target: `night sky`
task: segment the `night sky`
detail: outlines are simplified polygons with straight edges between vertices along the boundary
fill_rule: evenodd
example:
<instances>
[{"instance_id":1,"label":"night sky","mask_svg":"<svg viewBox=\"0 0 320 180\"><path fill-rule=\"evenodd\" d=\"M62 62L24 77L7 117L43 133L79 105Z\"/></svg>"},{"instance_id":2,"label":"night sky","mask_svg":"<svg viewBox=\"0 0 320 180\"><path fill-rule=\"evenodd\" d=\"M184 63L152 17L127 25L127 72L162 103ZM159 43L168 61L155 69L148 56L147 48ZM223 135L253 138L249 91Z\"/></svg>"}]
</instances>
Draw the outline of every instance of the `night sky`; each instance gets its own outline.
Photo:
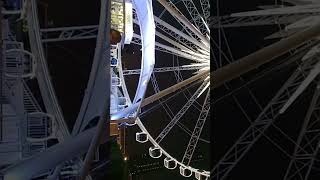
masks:
<instances>
[{"instance_id":1,"label":"night sky","mask_svg":"<svg viewBox=\"0 0 320 180\"><path fill-rule=\"evenodd\" d=\"M236 79L226 84L230 87L229 91L225 86L215 89L213 94L213 106L214 122L211 139L213 139L213 166L237 140L247 128L249 124L244 114L237 105L235 100L236 98L252 121L259 115L260 110L254 102L249 93L249 88L263 108L271 99L296 68L295 64L288 65L261 78L249 84L246 88L242 88L233 95L225 96L231 91L243 85L250 80L254 79L266 69L274 66L276 64L270 63L243 76L244 81ZM226 179L233 180L248 179L246 180L282 179L289 164L289 158L282 150L292 155L295 146L272 126L266 131L266 135L274 141L279 147L274 146L267 138L262 136L236 166ZM232 52L235 59L238 59L274 42L273 40L266 41L262 40L265 36L277 31L279 27L273 26L262 26L258 27L225 28L225 32ZM314 83L296 101L288 110L287 113L280 116L276 119L275 124L278 127L285 133L295 141L298 135L313 93ZM262 5L273 4L274 1L245 1L220 0L220 11L221 15L236 12L252 10L257 10L256 5ZM216 40L218 36L213 36ZM287 57L283 56L279 59Z\"/></svg>"}]
</instances>

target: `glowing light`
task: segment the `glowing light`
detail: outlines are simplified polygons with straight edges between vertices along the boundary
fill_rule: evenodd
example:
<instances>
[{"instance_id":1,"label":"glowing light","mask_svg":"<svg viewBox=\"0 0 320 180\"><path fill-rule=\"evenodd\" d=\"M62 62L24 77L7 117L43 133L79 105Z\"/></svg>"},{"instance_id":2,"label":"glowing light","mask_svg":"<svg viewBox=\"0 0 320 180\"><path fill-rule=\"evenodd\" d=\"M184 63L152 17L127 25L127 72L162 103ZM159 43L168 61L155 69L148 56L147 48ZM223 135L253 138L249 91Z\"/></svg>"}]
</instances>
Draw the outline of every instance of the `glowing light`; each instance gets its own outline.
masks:
<instances>
[{"instance_id":1,"label":"glowing light","mask_svg":"<svg viewBox=\"0 0 320 180\"><path fill-rule=\"evenodd\" d=\"M208 81L208 82L204 88L197 97L197 98L201 96L210 85L210 81ZM209 75L208 77L205 79L209 79Z\"/></svg>"},{"instance_id":2,"label":"glowing light","mask_svg":"<svg viewBox=\"0 0 320 180\"><path fill-rule=\"evenodd\" d=\"M130 44L133 36L133 18L132 13L133 15L132 10L132 3L128 1L129 2L125 2L125 39L124 43L126 44Z\"/></svg>"}]
</instances>

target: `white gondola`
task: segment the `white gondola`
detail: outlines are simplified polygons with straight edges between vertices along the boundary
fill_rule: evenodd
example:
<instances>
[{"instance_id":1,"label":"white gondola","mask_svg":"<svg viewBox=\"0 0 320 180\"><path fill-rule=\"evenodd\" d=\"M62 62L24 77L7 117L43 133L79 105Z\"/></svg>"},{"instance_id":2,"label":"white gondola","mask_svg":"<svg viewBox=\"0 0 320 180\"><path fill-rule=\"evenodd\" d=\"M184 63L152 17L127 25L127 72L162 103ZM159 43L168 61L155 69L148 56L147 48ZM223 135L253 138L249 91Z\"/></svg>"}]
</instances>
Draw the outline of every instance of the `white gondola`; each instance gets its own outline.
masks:
<instances>
[{"instance_id":1,"label":"white gondola","mask_svg":"<svg viewBox=\"0 0 320 180\"><path fill-rule=\"evenodd\" d=\"M136 141L142 143L144 143L148 141L148 137L147 133L143 132L139 132L137 133L136 134Z\"/></svg>"},{"instance_id":2,"label":"white gondola","mask_svg":"<svg viewBox=\"0 0 320 180\"><path fill-rule=\"evenodd\" d=\"M6 59L5 75L8 77L17 78L34 78L35 76L36 66L36 62L33 54L23 49L10 49L5 51L4 56Z\"/></svg>"},{"instance_id":3,"label":"white gondola","mask_svg":"<svg viewBox=\"0 0 320 180\"><path fill-rule=\"evenodd\" d=\"M167 157L164 159L164 166L168 169L174 169L178 166L177 165L176 161L171 158Z\"/></svg>"},{"instance_id":4,"label":"white gondola","mask_svg":"<svg viewBox=\"0 0 320 180\"><path fill-rule=\"evenodd\" d=\"M205 171L200 171L202 170L195 172L195 176L197 180L207 180L210 178L206 176L199 173L201 172L201 173Z\"/></svg>"},{"instance_id":5,"label":"white gondola","mask_svg":"<svg viewBox=\"0 0 320 180\"><path fill-rule=\"evenodd\" d=\"M153 158L160 158L162 155L162 150L161 152L160 148L156 147L150 147L149 150L149 155Z\"/></svg>"},{"instance_id":6,"label":"white gondola","mask_svg":"<svg viewBox=\"0 0 320 180\"><path fill-rule=\"evenodd\" d=\"M180 166L179 168L180 170L180 174L185 177L191 177L192 176L192 172L189 167L184 166Z\"/></svg>"}]
</instances>

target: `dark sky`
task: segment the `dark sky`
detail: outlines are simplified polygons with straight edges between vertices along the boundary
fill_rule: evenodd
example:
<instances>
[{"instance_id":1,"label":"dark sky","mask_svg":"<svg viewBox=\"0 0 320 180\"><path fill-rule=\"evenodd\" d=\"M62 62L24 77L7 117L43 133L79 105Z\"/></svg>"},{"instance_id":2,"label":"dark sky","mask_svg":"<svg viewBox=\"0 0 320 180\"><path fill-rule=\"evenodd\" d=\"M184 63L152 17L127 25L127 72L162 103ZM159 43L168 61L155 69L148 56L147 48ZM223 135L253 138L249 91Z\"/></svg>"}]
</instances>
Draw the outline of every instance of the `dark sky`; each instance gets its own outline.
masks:
<instances>
[{"instance_id":1,"label":"dark sky","mask_svg":"<svg viewBox=\"0 0 320 180\"><path fill-rule=\"evenodd\" d=\"M212 131L213 147L213 166L221 158L247 128L250 125L245 116L235 102L235 97L243 107L251 120L255 120L260 111L256 104L255 105L249 93L248 89L244 88L236 92L233 97L229 96L213 104L214 124ZM288 166L289 160L288 156L262 136L253 146L244 157L230 173L227 180L237 180L243 179L252 180L257 179L261 180L268 179L282 179ZM238 59L255 51L273 42L271 41L263 41L264 36L277 31L277 27L273 26L264 26L262 27L255 27L235 28L225 29L228 40L235 59ZM275 125L296 141L298 135L308 106L312 95L314 86L311 86L291 107L286 114L282 115L275 121ZM291 65L269 74L255 82L251 83L248 87L259 101L263 107L268 103L288 77L297 66ZM271 4L275 1L246 1L220 0L220 14L227 14L237 12L251 10L255 10L257 5ZM294 148L293 144L289 142L271 126L265 134L278 144L284 150L291 154ZM213 101L225 95L231 90L221 87L214 90ZM274 66L274 64L267 65L244 76L245 81L251 80L259 74L264 68ZM241 86L245 83L237 79L226 84L233 89Z\"/></svg>"},{"instance_id":2,"label":"dark sky","mask_svg":"<svg viewBox=\"0 0 320 180\"><path fill-rule=\"evenodd\" d=\"M51 77L59 102L66 120L70 128L72 127L72 123L76 119L80 106L91 68L91 64L93 59L95 43L95 39L89 39L91 40L69 41L49 43L46 44L47 50L47 59ZM52 22L51 26L56 27L76 26L98 24L100 6L98 1L87 3L83 1L61 1L63 0L53 1L44 0L41 2L48 3L47 16L47 20ZM45 21L45 12L43 7L39 2L39 15L41 22L42 29L46 26Z\"/></svg>"}]
</instances>

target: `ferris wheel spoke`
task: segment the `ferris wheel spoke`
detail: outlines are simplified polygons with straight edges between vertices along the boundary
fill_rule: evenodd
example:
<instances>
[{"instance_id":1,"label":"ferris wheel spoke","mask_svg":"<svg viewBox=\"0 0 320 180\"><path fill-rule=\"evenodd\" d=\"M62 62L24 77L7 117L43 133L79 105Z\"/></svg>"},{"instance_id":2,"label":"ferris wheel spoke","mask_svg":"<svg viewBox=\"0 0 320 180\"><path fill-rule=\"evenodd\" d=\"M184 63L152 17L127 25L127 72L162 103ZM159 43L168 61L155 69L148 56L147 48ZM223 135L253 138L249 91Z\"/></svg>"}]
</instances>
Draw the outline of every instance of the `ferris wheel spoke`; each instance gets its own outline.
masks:
<instances>
[{"instance_id":1,"label":"ferris wheel spoke","mask_svg":"<svg viewBox=\"0 0 320 180\"><path fill-rule=\"evenodd\" d=\"M212 28L216 28L225 27L229 28L234 27L258 26L267 25L286 24L290 24L302 19L315 15L319 15L320 13L318 12L294 12L287 14L263 14L257 15L251 14L249 15L250 11L242 13L249 13L246 15L237 15L233 14L224 16L215 17L211 17L210 19L209 26ZM219 26L219 20L221 24Z\"/></svg>"},{"instance_id":2,"label":"ferris wheel spoke","mask_svg":"<svg viewBox=\"0 0 320 180\"><path fill-rule=\"evenodd\" d=\"M176 47L181 49L181 51L187 52L191 52L196 53L195 51L187 47L187 46L177 42L168 37L157 31L156 30L156 34L155 32L156 36L157 36L164 40L168 42L172 45Z\"/></svg>"},{"instance_id":3,"label":"ferris wheel spoke","mask_svg":"<svg viewBox=\"0 0 320 180\"><path fill-rule=\"evenodd\" d=\"M182 0L185 6L188 11L188 12L192 19L193 24L196 26L199 31L203 34L209 35L209 32L206 26L206 22L203 19L203 18L199 12L197 8L193 2L192 0Z\"/></svg>"},{"instance_id":4,"label":"ferris wheel spoke","mask_svg":"<svg viewBox=\"0 0 320 180\"><path fill-rule=\"evenodd\" d=\"M206 87L208 80L205 80L188 101L182 108L174 117L170 122L162 131L157 137L155 140L158 143L160 143L164 138L171 130L180 119L192 105L196 100L199 96L203 89Z\"/></svg>"},{"instance_id":5,"label":"ferris wheel spoke","mask_svg":"<svg viewBox=\"0 0 320 180\"><path fill-rule=\"evenodd\" d=\"M228 41L228 40L225 33L224 28L221 27L219 30L219 35L221 36L222 34L223 41L215 42L214 38L211 38L211 43L212 41L215 48L213 49L217 49L217 53L216 55L217 57L215 59L217 64L220 63L221 65L222 55L223 56L226 63L232 63L234 60L233 55L230 48ZM221 47L222 43L223 42L224 42L225 45L227 49L227 53L224 52ZM215 56L215 54L212 55ZM217 66L219 67L219 65ZM220 68L221 66L220 64Z\"/></svg>"},{"instance_id":6,"label":"ferris wheel spoke","mask_svg":"<svg viewBox=\"0 0 320 180\"><path fill-rule=\"evenodd\" d=\"M318 132L320 131L319 127L320 123L319 117L320 97L319 81L317 86L305 118L304 123L297 141L293 155L288 167L285 175L284 180L297 179L299 174L302 178L300 179L308 179L312 167L316 158L316 155L319 151L319 143L320 141Z\"/></svg>"},{"instance_id":7,"label":"ferris wheel spoke","mask_svg":"<svg viewBox=\"0 0 320 180\"><path fill-rule=\"evenodd\" d=\"M97 36L98 29L98 25L89 25L87 26L78 26L66 27L48 28L40 29L41 37L42 42L53 42L71 40L76 40L89 39L96 38Z\"/></svg>"},{"instance_id":8,"label":"ferris wheel spoke","mask_svg":"<svg viewBox=\"0 0 320 180\"><path fill-rule=\"evenodd\" d=\"M198 119L192 134L188 144L187 148L183 157L182 162L184 164L189 165L192 158L193 154L198 142L200 136L204 125L210 110L210 89L209 89L206 95L204 103Z\"/></svg>"},{"instance_id":9,"label":"ferris wheel spoke","mask_svg":"<svg viewBox=\"0 0 320 180\"><path fill-rule=\"evenodd\" d=\"M168 98L164 99L166 100L159 99L159 102L161 103L158 103L149 108L141 113L140 113L139 117L141 118L155 109L161 106L162 107L164 108L167 113L167 114L171 120L174 116L174 115L170 108L167 104L166 102L170 100L180 94L180 92L182 92L188 89L188 87L174 94ZM190 136L192 135L191 129L190 131L185 125L180 122L177 122L177 126ZM199 140L206 143L210 143L211 142L202 138L199 138ZM193 86L199 83L200 82L195 82L195 83L190 86ZM157 89L157 84L156 87L153 88ZM158 90L157 92L159 92Z\"/></svg>"},{"instance_id":10,"label":"ferris wheel spoke","mask_svg":"<svg viewBox=\"0 0 320 180\"><path fill-rule=\"evenodd\" d=\"M174 71L174 74L176 78L177 82L179 82L183 81L183 78L180 70L176 70L178 71ZM190 96L191 98L192 94L187 88L186 91L183 91L183 94L186 99L189 99ZM194 102L193 107L200 111L201 111L201 107L203 107L197 102L199 101L195 101L195 104ZM179 67L179 62L177 59L177 64ZM173 64L175 60L176 59L173 59Z\"/></svg>"},{"instance_id":11,"label":"ferris wheel spoke","mask_svg":"<svg viewBox=\"0 0 320 180\"><path fill-rule=\"evenodd\" d=\"M209 60L209 56L198 53L195 53L191 51L187 52L184 52L178 49L170 47L170 46L165 45L158 43L156 43L156 47L160 49L164 49L166 51L170 54L173 54L187 59L192 60L196 62L208 62Z\"/></svg>"},{"instance_id":12,"label":"ferris wheel spoke","mask_svg":"<svg viewBox=\"0 0 320 180\"><path fill-rule=\"evenodd\" d=\"M209 0L200 0L202 11L204 15L204 20L205 18L206 23L208 23L208 20L210 16L210 4Z\"/></svg>"},{"instance_id":13,"label":"ferris wheel spoke","mask_svg":"<svg viewBox=\"0 0 320 180\"><path fill-rule=\"evenodd\" d=\"M311 57L302 64L290 77L287 81L259 115L255 121L251 123L250 127L243 133L237 141L220 160L211 171L211 174L213 174L213 179L224 179L229 173L244 156L258 139L261 137L266 130L274 121L280 114L280 110L298 87L303 81L306 76L311 70L318 61L317 57Z\"/></svg>"},{"instance_id":14,"label":"ferris wheel spoke","mask_svg":"<svg viewBox=\"0 0 320 180\"><path fill-rule=\"evenodd\" d=\"M162 103L165 103L171 100L179 95L184 91L185 91L189 88L193 87L197 85L202 82L197 81L195 82L194 82L188 86L184 88L182 88L175 93L168 97L163 100L160 99ZM139 116L142 117L143 117L147 114L153 111L161 106L161 103L155 103L157 104L152 104L150 107L145 110L142 111Z\"/></svg>"},{"instance_id":15,"label":"ferris wheel spoke","mask_svg":"<svg viewBox=\"0 0 320 180\"><path fill-rule=\"evenodd\" d=\"M197 37L198 37L205 46L205 47L209 48L210 46L209 38L205 36L191 23L190 22L178 9L174 4L169 1L169 2L166 0L158 0L158 1L161 5L165 7L170 14L177 19L179 23L185 27L186 27Z\"/></svg>"},{"instance_id":16,"label":"ferris wheel spoke","mask_svg":"<svg viewBox=\"0 0 320 180\"><path fill-rule=\"evenodd\" d=\"M207 78L210 74L210 72L209 70L205 70L205 71L200 72L197 74L187 79L172 86L163 90L158 93L148 97L144 99L141 105L142 107L152 103L163 97L164 97L170 94L175 92L180 89L198 80Z\"/></svg>"},{"instance_id":17,"label":"ferris wheel spoke","mask_svg":"<svg viewBox=\"0 0 320 180\"><path fill-rule=\"evenodd\" d=\"M153 69L155 73L171 72L176 71L193 71L201 69L207 66L208 65L202 64L195 64L191 65L186 65L170 67L163 67L155 68ZM141 69L128 69L130 70L125 70L123 71L123 75L136 75L140 74Z\"/></svg>"},{"instance_id":18,"label":"ferris wheel spoke","mask_svg":"<svg viewBox=\"0 0 320 180\"><path fill-rule=\"evenodd\" d=\"M282 109L281 107L280 113L284 113L291 105L301 93L305 92L304 91L317 76L320 72L320 62L318 62L315 66L310 72L303 82L301 84L299 87L289 99L283 107Z\"/></svg>"},{"instance_id":19,"label":"ferris wheel spoke","mask_svg":"<svg viewBox=\"0 0 320 180\"><path fill-rule=\"evenodd\" d=\"M156 28L164 32L165 34L163 34L161 32L157 31L156 30L156 35L161 38L169 42L173 42L172 41L176 42L176 44L179 44L183 46L182 49L186 50L185 49L184 47L187 47L188 50L192 50L193 51L198 49L202 49L204 51L209 52L208 49L208 48L203 47L203 44L197 40L197 38L191 36L186 34L180 30L164 21L158 17L154 15L154 19ZM137 26L138 24L138 20L136 16L135 12L133 12L133 17L134 17L133 21ZM169 35L167 36L164 35L167 34L166 35Z\"/></svg>"},{"instance_id":20,"label":"ferris wheel spoke","mask_svg":"<svg viewBox=\"0 0 320 180\"><path fill-rule=\"evenodd\" d=\"M208 50L202 46L204 45L202 44L195 38L184 33L173 26L162 20L158 17L154 16L155 23L156 27L164 32L168 35L174 40L186 46L190 49L198 49L200 48L204 50Z\"/></svg>"},{"instance_id":21,"label":"ferris wheel spoke","mask_svg":"<svg viewBox=\"0 0 320 180\"><path fill-rule=\"evenodd\" d=\"M285 59L284 61L285 63L282 62L277 65L277 66L269 68L261 72L252 79L246 82L238 88L234 89L231 91L220 97L213 102L213 104L215 104L225 99L226 98L235 94L240 90L241 90L247 87L251 84L268 75L271 73L281 69L285 67L287 67L291 64L295 63L299 59L303 58L305 54L309 51L311 46L307 45L309 46L305 47L299 49L290 56ZM311 45L315 45L313 42Z\"/></svg>"},{"instance_id":22,"label":"ferris wheel spoke","mask_svg":"<svg viewBox=\"0 0 320 180\"><path fill-rule=\"evenodd\" d=\"M151 78L152 85L154 89L155 93L159 93L160 91L157 80L156 79L154 72L153 71ZM171 110L168 106L167 103L162 103L162 100L160 99L159 98L160 104L164 104L163 107L167 112L167 110L171 113L167 113L172 120L173 114ZM197 107L198 103L197 100L195 104L193 104L193 107L200 111L202 109ZM188 91L189 93L188 88L186 88L184 92L183 90L182 92L186 97L185 92L186 91Z\"/></svg>"},{"instance_id":23,"label":"ferris wheel spoke","mask_svg":"<svg viewBox=\"0 0 320 180\"><path fill-rule=\"evenodd\" d=\"M172 36L171 38L165 35L158 31L156 31L155 34L157 36L169 43L173 46L181 49L181 51L188 52L197 53L192 47L188 47L188 46L193 43L189 43L189 45L188 45L182 41L180 41L177 39L172 39ZM138 25L138 20L136 19L134 19L133 22ZM169 31L164 32L167 34L168 32ZM156 17L155 15L154 17ZM179 36L178 34L177 36ZM186 34L185 36L187 36ZM194 41L196 41L195 39Z\"/></svg>"},{"instance_id":24,"label":"ferris wheel spoke","mask_svg":"<svg viewBox=\"0 0 320 180\"><path fill-rule=\"evenodd\" d=\"M159 100L160 104L163 108L171 120L174 116L174 114L171 109L166 102L166 100L164 101L160 99ZM151 81L155 92L156 93L160 92L158 84L155 76L154 73L153 73L151 77ZM191 134L189 129L188 129L181 123L179 122L177 123L178 127L179 127L188 134L190 135Z\"/></svg>"},{"instance_id":25,"label":"ferris wheel spoke","mask_svg":"<svg viewBox=\"0 0 320 180\"><path fill-rule=\"evenodd\" d=\"M186 53L188 52L183 52L179 49L175 48L156 42L155 44L155 48L160 51L179 56L187 59L192 60L196 62L208 62L210 57L199 53L188 54L193 52ZM133 39L132 43L134 44L141 45L141 36L137 34L134 33L133 35Z\"/></svg>"}]
</instances>

